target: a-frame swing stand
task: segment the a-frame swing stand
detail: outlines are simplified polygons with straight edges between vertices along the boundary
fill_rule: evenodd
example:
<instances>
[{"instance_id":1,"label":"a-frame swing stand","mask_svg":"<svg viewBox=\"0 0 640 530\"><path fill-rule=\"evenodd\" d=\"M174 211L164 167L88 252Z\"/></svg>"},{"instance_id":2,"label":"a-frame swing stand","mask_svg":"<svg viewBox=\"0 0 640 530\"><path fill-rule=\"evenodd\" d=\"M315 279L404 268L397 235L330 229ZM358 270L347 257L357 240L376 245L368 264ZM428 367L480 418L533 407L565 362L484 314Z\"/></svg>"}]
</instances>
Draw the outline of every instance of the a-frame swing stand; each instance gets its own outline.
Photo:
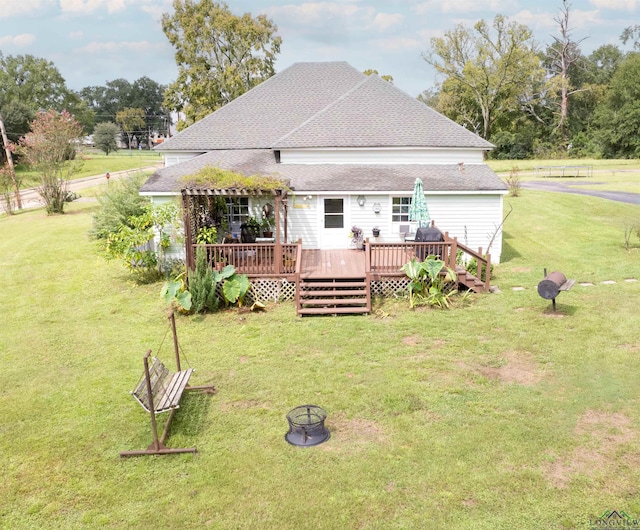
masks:
<instances>
[{"instance_id":1,"label":"a-frame swing stand","mask_svg":"<svg viewBox=\"0 0 640 530\"><path fill-rule=\"evenodd\" d=\"M150 367L149 362L152 350L148 350L143 358L144 372L140 382L131 393L144 409L150 414L153 438L152 444L146 449L120 452L121 457L183 453L195 453L197 448L172 448L166 447L165 442L171 422L177 410L184 391L198 391L202 393L215 393L215 389L212 385L196 386L189 386L188 383L194 368L181 369L180 352L177 336L174 314L172 310L169 316L173 337L177 371L171 374L160 359L154 358ZM169 411L169 416L164 426L162 433L159 437L156 415Z\"/></svg>"}]
</instances>

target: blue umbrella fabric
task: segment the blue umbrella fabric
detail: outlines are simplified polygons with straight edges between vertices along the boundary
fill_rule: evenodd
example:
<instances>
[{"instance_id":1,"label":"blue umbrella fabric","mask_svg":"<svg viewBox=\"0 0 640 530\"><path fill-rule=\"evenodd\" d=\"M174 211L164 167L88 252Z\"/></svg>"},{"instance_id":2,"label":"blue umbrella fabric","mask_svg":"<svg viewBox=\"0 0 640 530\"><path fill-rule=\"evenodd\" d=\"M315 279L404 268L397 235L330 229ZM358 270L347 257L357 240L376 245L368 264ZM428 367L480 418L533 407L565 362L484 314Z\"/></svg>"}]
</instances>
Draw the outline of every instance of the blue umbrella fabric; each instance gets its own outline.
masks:
<instances>
[{"instance_id":1,"label":"blue umbrella fabric","mask_svg":"<svg viewBox=\"0 0 640 530\"><path fill-rule=\"evenodd\" d=\"M409 211L409 220L417 222L419 227L428 226L431 219L423 189L423 183L420 178L416 178L413 192L411 205Z\"/></svg>"}]
</instances>

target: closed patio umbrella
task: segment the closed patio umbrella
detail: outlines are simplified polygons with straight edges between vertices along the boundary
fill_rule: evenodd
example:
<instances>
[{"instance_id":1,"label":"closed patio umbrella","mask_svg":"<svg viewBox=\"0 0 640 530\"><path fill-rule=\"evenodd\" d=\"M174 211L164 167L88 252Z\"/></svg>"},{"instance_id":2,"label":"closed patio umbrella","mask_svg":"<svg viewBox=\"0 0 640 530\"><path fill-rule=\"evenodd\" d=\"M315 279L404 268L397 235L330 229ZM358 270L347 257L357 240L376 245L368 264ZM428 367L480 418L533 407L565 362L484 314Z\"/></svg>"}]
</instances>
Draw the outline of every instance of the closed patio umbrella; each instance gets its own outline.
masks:
<instances>
[{"instance_id":1,"label":"closed patio umbrella","mask_svg":"<svg viewBox=\"0 0 640 530\"><path fill-rule=\"evenodd\" d=\"M428 226L431 219L423 189L423 183L420 178L416 178L413 192L411 205L409 211L409 220L417 222L419 227Z\"/></svg>"}]
</instances>

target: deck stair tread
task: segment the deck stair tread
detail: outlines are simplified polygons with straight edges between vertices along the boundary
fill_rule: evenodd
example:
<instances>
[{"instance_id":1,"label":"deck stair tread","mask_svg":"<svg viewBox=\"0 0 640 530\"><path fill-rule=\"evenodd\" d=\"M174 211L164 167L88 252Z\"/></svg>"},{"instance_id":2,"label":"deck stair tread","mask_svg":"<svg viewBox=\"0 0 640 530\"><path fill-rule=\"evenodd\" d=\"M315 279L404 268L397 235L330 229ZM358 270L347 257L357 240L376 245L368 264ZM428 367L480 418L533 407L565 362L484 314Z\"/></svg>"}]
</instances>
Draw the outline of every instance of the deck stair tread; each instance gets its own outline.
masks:
<instances>
[{"instance_id":1,"label":"deck stair tread","mask_svg":"<svg viewBox=\"0 0 640 530\"><path fill-rule=\"evenodd\" d=\"M370 291L366 278L360 277L337 278L329 277L300 278L299 289L298 314L303 315L358 314L369 313L371 308Z\"/></svg>"},{"instance_id":2,"label":"deck stair tread","mask_svg":"<svg viewBox=\"0 0 640 530\"><path fill-rule=\"evenodd\" d=\"M298 309L298 314L303 315L328 314L362 314L370 312L369 308L365 307L346 306L342 307L338 306L329 308L325 307L304 308Z\"/></svg>"},{"instance_id":3,"label":"deck stair tread","mask_svg":"<svg viewBox=\"0 0 640 530\"><path fill-rule=\"evenodd\" d=\"M331 295L336 296L356 296L365 294L363 290L357 290L353 289L345 290L336 289L318 290L307 290L303 284L302 287L302 293L306 296L327 296Z\"/></svg>"},{"instance_id":4,"label":"deck stair tread","mask_svg":"<svg viewBox=\"0 0 640 530\"><path fill-rule=\"evenodd\" d=\"M301 305L346 305L359 304L359 305L367 303L366 296L362 298L325 298L306 299L301 300Z\"/></svg>"}]
</instances>

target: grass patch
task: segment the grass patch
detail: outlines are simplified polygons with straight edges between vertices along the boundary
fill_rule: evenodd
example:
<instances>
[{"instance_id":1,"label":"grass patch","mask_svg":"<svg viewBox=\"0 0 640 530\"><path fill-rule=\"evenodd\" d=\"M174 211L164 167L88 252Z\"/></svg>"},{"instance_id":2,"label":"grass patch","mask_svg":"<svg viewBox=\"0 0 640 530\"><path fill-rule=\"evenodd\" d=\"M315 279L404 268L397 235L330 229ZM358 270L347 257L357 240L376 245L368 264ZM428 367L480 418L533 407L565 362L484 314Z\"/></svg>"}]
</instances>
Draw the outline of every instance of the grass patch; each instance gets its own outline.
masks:
<instances>
[{"instance_id":1,"label":"grass patch","mask_svg":"<svg viewBox=\"0 0 640 530\"><path fill-rule=\"evenodd\" d=\"M108 171L112 173L119 171L135 169L142 167L154 165L162 162L162 155L153 151L143 150L120 150L107 156L101 151L90 149L84 149L79 152L78 156L82 158L83 162L81 170L72 176L72 179L77 179L85 177L104 174ZM40 185L40 178L39 174L22 165L18 165L16 169L18 174L23 179L21 188L28 188Z\"/></svg>"},{"instance_id":2,"label":"grass patch","mask_svg":"<svg viewBox=\"0 0 640 530\"><path fill-rule=\"evenodd\" d=\"M494 268L501 294L476 296L473 305L448 311L407 310L408 301L380 301L378 316L297 319L292 303L270 306L265 313L222 312L212 315L177 318L180 343L195 373L193 384L213 383L219 391L215 396L186 396L168 437L169 446L198 446L198 454L120 460L118 451L146 447L151 441L149 418L128 394L140 377L143 353L150 347L170 365L172 347L158 285L134 286L119 265L99 258L88 236L93 206L72 202L67 215L49 217L40 209L0 219L0 302L5 309L0 336L0 462L4 476L0 486L0 526L10 528L298 528L303 521L315 528L583 528L607 510L621 510L639 518L640 448L640 330L637 319L640 284L623 282L638 275L638 251L623 250L622 220L638 213L637 207L587 197L523 191L506 223L504 262ZM296 448L285 443L286 412L303 403L316 403L327 410L331 441L314 448ZM534 290L545 266L595 284L560 294L555 315Z\"/></svg>"}]
</instances>

